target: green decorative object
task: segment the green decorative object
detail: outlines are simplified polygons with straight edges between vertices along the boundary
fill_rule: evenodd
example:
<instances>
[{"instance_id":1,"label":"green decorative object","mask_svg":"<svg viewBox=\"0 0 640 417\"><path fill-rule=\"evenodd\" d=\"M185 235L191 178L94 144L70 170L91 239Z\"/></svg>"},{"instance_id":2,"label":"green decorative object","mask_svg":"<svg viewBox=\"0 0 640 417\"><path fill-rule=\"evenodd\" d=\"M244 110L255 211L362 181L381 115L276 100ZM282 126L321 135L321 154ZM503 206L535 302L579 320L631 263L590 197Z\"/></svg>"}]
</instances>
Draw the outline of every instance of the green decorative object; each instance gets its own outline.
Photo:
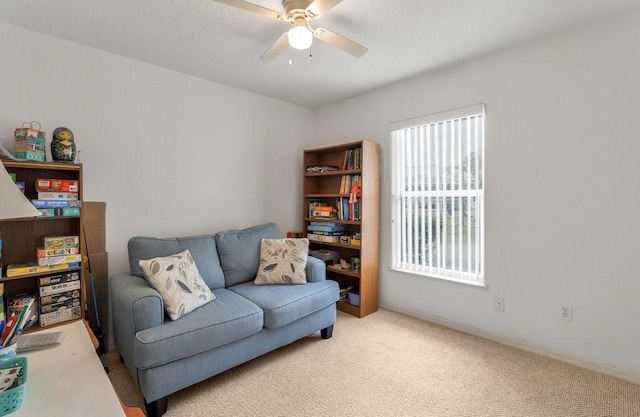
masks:
<instances>
[{"instance_id":1,"label":"green decorative object","mask_svg":"<svg viewBox=\"0 0 640 417\"><path fill-rule=\"evenodd\" d=\"M76 147L73 134L70 129L63 127L58 127L53 132L53 136L51 144L51 150L53 161L70 162L74 162L76 155Z\"/></svg>"}]
</instances>

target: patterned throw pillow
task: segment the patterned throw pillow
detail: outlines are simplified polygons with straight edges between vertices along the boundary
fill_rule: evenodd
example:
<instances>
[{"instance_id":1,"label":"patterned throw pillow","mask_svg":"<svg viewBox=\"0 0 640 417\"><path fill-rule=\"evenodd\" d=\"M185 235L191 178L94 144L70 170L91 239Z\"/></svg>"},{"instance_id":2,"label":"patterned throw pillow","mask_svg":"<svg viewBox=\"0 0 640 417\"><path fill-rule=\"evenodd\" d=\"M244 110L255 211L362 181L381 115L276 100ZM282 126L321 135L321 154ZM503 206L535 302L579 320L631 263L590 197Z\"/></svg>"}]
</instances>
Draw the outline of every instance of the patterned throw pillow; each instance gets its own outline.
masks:
<instances>
[{"instance_id":1,"label":"patterned throw pillow","mask_svg":"<svg viewBox=\"0 0 640 417\"><path fill-rule=\"evenodd\" d=\"M305 269L307 261L309 242L306 238L303 239L261 239L260 260L257 276L254 282L256 285L273 284L306 284L306 274Z\"/></svg>"},{"instance_id":2,"label":"patterned throw pillow","mask_svg":"<svg viewBox=\"0 0 640 417\"><path fill-rule=\"evenodd\" d=\"M209 289L200 274L188 249L178 254L138 261L149 282L161 295L167 312L172 320L176 320L182 316L215 299L215 295Z\"/></svg>"}]
</instances>

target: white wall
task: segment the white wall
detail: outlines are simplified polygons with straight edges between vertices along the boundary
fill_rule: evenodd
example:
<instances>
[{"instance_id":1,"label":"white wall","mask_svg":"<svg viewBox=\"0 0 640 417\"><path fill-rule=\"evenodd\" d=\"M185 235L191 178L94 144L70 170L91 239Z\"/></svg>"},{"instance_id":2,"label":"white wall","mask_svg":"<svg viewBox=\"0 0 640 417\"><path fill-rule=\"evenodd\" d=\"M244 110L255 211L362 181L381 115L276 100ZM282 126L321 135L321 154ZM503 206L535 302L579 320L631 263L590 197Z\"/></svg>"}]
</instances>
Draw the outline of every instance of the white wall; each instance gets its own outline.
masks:
<instances>
[{"instance_id":1,"label":"white wall","mask_svg":"<svg viewBox=\"0 0 640 417\"><path fill-rule=\"evenodd\" d=\"M132 235L171 236L211 233L230 228L240 228L270 221L278 223L282 233L300 226L302 150L308 147L308 129L313 113L308 109L196 78L5 24L0 24L0 143L13 150L13 130L24 121L40 120L49 140L54 127L65 126L73 130L84 168L84 200L107 202L107 242L110 275L128 270L126 243Z\"/></svg>"},{"instance_id":2,"label":"white wall","mask_svg":"<svg viewBox=\"0 0 640 417\"><path fill-rule=\"evenodd\" d=\"M640 59L640 13L569 32L431 74L316 110L317 146L366 138L382 144L381 198L380 305L442 322L563 357L640 382L640 262L640 243L637 217L640 212L638 114ZM390 152L388 123L481 102L487 103L486 134L486 280L488 290L390 271ZM559 305L573 305L573 322L559 320ZM496 312L493 305L496 294L505 298L506 312Z\"/></svg>"}]
</instances>

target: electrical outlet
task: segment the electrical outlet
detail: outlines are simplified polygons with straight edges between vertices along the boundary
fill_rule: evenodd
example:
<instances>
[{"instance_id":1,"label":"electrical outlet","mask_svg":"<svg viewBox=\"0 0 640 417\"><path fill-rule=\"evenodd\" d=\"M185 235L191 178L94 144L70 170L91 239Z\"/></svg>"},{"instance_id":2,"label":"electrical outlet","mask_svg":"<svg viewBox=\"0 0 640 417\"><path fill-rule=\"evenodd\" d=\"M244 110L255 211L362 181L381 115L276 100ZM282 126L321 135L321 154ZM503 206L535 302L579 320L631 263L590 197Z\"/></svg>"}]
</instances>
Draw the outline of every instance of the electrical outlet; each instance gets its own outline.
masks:
<instances>
[{"instance_id":1,"label":"electrical outlet","mask_svg":"<svg viewBox=\"0 0 640 417\"><path fill-rule=\"evenodd\" d=\"M568 305L562 305L564 306L560 306L560 318L567 321L572 321L572 306Z\"/></svg>"},{"instance_id":2,"label":"electrical outlet","mask_svg":"<svg viewBox=\"0 0 640 417\"><path fill-rule=\"evenodd\" d=\"M494 306L496 311L503 312L505 311L504 299L503 297L495 296L494 301Z\"/></svg>"}]
</instances>

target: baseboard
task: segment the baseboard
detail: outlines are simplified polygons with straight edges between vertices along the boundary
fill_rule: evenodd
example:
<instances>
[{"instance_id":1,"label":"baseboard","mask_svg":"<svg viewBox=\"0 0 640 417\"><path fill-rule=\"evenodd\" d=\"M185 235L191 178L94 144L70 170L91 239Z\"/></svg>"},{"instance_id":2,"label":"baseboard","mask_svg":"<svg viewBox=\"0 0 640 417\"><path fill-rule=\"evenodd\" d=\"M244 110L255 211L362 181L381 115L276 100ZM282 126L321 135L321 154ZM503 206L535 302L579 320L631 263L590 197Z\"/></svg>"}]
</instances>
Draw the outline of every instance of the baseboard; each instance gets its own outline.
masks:
<instances>
[{"instance_id":1,"label":"baseboard","mask_svg":"<svg viewBox=\"0 0 640 417\"><path fill-rule=\"evenodd\" d=\"M447 319L404 308L400 306L386 304L379 307L420 319L449 328L471 335L530 352L569 363L573 365L614 377L636 384L640 384L640 375L636 373L627 371L619 368L573 355L548 349L544 347L533 345L526 342L490 332L479 328Z\"/></svg>"}]
</instances>

